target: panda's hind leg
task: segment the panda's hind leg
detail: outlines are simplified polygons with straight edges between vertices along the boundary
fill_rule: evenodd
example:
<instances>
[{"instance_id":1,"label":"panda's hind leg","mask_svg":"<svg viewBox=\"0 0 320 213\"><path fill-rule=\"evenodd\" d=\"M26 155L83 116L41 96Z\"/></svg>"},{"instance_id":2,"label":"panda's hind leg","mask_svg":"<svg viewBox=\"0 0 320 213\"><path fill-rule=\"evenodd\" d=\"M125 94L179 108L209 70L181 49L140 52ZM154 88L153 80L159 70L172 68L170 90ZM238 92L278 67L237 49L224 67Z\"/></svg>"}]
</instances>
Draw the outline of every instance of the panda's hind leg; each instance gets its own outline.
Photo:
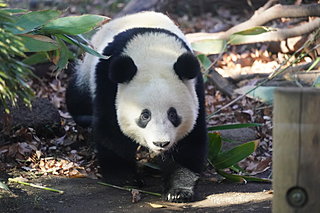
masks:
<instances>
[{"instance_id":1,"label":"panda's hind leg","mask_svg":"<svg viewBox=\"0 0 320 213\"><path fill-rule=\"evenodd\" d=\"M89 89L87 88L80 88L76 83L76 77L74 76L69 82L66 92L66 104L69 112L77 124L83 127L87 127L91 126L93 117L92 114L92 101Z\"/></svg>"},{"instance_id":2,"label":"panda's hind leg","mask_svg":"<svg viewBox=\"0 0 320 213\"><path fill-rule=\"evenodd\" d=\"M143 182L136 170L136 162L132 159L122 157L112 150L103 145L96 143L97 154L97 158L99 163L100 169L99 171L103 178L106 182L121 186L134 186L141 187L143 184Z\"/></svg>"}]
</instances>

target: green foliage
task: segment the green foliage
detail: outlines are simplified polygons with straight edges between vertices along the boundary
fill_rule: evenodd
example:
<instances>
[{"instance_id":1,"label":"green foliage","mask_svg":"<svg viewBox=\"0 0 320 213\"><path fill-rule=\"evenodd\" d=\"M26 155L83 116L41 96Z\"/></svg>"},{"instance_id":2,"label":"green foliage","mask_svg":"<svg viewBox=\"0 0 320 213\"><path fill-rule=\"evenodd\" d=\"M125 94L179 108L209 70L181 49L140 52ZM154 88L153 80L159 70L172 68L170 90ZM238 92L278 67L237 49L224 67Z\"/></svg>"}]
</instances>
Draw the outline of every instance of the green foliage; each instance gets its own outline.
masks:
<instances>
[{"instance_id":1,"label":"green foliage","mask_svg":"<svg viewBox=\"0 0 320 213\"><path fill-rule=\"evenodd\" d=\"M314 68L319 62L320 64L320 57L316 58L316 59L312 64L307 70L307 72L308 72Z\"/></svg>"},{"instance_id":2,"label":"green foliage","mask_svg":"<svg viewBox=\"0 0 320 213\"><path fill-rule=\"evenodd\" d=\"M36 35L23 35L19 36L21 39L21 40L25 47L25 52L46 52L54 50L56 50L59 48L57 44L54 40L50 40L50 42L48 37L47 40L48 41L41 40L41 38L47 38L45 37L40 37Z\"/></svg>"},{"instance_id":3,"label":"green foliage","mask_svg":"<svg viewBox=\"0 0 320 213\"><path fill-rule=\"evenodd\" d=\"M206 39L193 42L191 45L193 49L194 50L202 54L208 55L209 54L214 54L223 53L227 48L227 44L232 45L241 44L247 41L252 39L252 37L250 36L261 34L275 30L274 28L262 26L258 26L246 30L234 33L230 36L229 40L219 39Z\"/></svg>"},{"instance_id":4,"label":"green foliage","mask_svg":"<svg viewBox=\"0 0 320 213\"><path fill-rule=\"evenodd\" d=\"M0 10L0 103L5 106L6 112L8 112L8 107L9 103L16 104L17 100L21 100L30 105L30 100L33 95L33 92L26 82L27 82L32 73L28 65L32 65L49 61L54 63L57 69L61 70L67 67L69 60L75 58L75 54L69 50L67 44L75 45L85 51L98 57L105 58L105 57L89 47L87 42L80 34L86 33L103 24L109 18L95 15L88 15L64 17L59 18L62 12L54 10L29 11L18 9L5 8ZM25 52L32 53L26 57Z\"/></svg>"},{"instance_id":5,"label":"green foliage","mask_svg":"<svg viewBox=\"0 0 320 213\"><path fill-rule=\"evenodd\" d=\"M226 50L226 41L222 39L205 39L207 40L202 40L191 43L193 50L200 52L204 54L215 54L223 52Z\"/></svg>"},{"instance_id":6,"label":"green foliage","mask_svg":"<svg viewBox=\"0 0 320 213\"><path fill-rule=\"evenodd\" d=\"M12 20L9 13L5 11L0 10L0 17L3 17L0 22L0 62L0 102L2 106L4 106L7 113L9 112L8 107L8 101L14 105L16 104L18 99L23 100L26 104L30 105L30 99L33 95L32 90L26 82L28 81L28 78L32 73L28 66L19 61L17 58L23 58L26 56L24 54L25 48L22 42L22 39L11 32L4 27L12 27Z\"/></svg>"},{"instance_id":7,"label":"green foliage","mask_svg":"<svg viewBox=\"0 0 320 213\"><path fill-rule=\"evenodd\" d=\"M74 16L64 17L52 20L41 28L41 32L52 34L59 34L76 35L84 33L94 29L96 26L101 24L105 21L106 17L95 15L84 15L80 16Z\"/></svg>"},{"instance_id":8,"label":"green foliage","mask_svg":"<svg viewBox=\"0 0 320 213\"><path fill-rule=\"evenodd\" d=\"M218 126L208 127L208 131L217 131L221 130L236 129L242 128L255 127L262 125L258 123L246 123L244 124L230 124L222 125Z\"/></svg>"},{"instance_id":9,"label":"green foliage","mask_svg":"<svg viewBox=\"0 0 320 213\"><path fill-rule=\"evenodd\" d=\"M260 86L257 88L254 87L256 86L245 86L235 90L236 93L240 94L245 95L248 97L259 100L266 103L271 104L273 103L273 96L274 92L277 87L271 86Z\"/></svg>"},{"instance_id":10,"label":"green foliage","mask_svg":"<svg viewBox=\"0 0 320 213\"><path fill-rule=\"evenodd\" d=\"M212 162L216 169L222 169L229 168L234 165L240 161L244 159L254 152L256 148L258 145L258 141L251 141L253 142L248 142L240 145L232 149L225 152L219 153L213 160L212 158Z\"/></svg>"},{"instance_id":11,"label":"green foliage","mask_svg":"<svg viewBox=\"0 0 320 213\"><path fill-rule=\"evenodd\" d=\"M232 45L241 44L251 40L252 39L251 35L252 36L268 32L273 31L275 31L275 29L273 28L262 26L257 26L243 31L237 32L231 35L229 40L228 43Z\"/></svg>"},{"instance_id":12,"label":"green foliage","mask_svg":"<svg viewBox=\"0 0 320 213\"><path fill-rule=\"evenodd\" d=\"M57 18L61 15L59 11L51 10L45 10L41 11L38 11L28 12L20 16L16 16L14 25L15 24L14 28L11 28L12 33L17 34L22 34L31 32L36 30L48 22L52 19Z\"/></svg>"},{"instance_id":13,"label":"green foliage","mask_svg":"<svg viewBox=\"0 0 320 213\"><path fill-rule=\"evenodd\" d=\"M41 11L25 12L21 15L16 14L12 16L14 26L7 27L8 30L22 38L22 42L25 46L25 51L28 52L40 53L29 56L25 61L30 64L33 64L49 60L55 64L58 70L65 69L70 59L75 59L74 54L68 49L67 44L75 45L79 47L83 50L98 57L104 57L88 46L87 40L81 39L80 34L86 33L103 24L108 18L96 15L88 15L63 17L59 18L61 12L54 10L43 10Z\"/></svg>"},{"instance_id":14,"label":"green foliage","mask_svg":"<svg viewBox=\"0 0 320 213\"><path fill-rule=\"evenodd\" d=\"M211 165L216 169L217 173L221 175L227 179L231 181L237 182L256 181L270 181L270 180L258 178L242 175L228 173L223 170L228 169L238 172L243 172L243 170L236 164L247 157L255 151L259 143L259 140L244 143L231 149L226 151L222 151L222 139L219 133L215 132L208 133L209 141L209 145L208 160ZM225 125L213 127L209 127L209 131L214 130L219 130L235 128L245 128L251 126L256 126L260 124L234 124L232 125Z\"/></svg>"},{"instance_id":15,"label":"green foliage","mask_svg":"<svg viewBox=\"0 0 320 213\"><path fill-rule=\"evenodd\" d=\"M206 70L210 69L211 65L211 61L207 56L203 54L199 54L198 56L197 54L197 57L202 65L204 69L205 70Z\"/></svg>"}]
</instances>

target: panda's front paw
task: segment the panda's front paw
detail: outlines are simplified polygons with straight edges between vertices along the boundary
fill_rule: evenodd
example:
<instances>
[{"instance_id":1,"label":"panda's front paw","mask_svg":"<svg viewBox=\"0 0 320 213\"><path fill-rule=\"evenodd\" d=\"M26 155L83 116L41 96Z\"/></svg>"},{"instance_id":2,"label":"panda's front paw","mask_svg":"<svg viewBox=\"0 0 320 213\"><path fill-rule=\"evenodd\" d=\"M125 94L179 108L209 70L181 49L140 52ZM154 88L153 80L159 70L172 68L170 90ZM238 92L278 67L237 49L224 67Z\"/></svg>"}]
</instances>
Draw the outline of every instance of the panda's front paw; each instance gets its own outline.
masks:
<instances>
[{"instance_id":1,"label":"panda's front paw","mask_svg":"<svg viewBox=\"0 0 320 213\"><path fill-rule=\"evenodd\" d=\"M189 189L183 188L176 188L169 190L169 191L166 195L165 199L170 202L174 202L178 203L185 202L189 202L193 200L194 193L192 189L188 188Z\"/></svg>"}]
</instances>

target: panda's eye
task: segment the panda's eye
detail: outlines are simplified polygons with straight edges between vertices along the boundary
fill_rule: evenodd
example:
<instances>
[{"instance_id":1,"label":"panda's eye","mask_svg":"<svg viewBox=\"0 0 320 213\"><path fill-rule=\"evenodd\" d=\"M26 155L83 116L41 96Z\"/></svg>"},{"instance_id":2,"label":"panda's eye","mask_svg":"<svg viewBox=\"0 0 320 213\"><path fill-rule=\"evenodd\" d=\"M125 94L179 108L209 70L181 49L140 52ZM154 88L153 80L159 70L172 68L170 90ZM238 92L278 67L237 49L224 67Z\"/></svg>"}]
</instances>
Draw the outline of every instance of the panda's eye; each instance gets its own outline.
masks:
<instances>
[{"instance_id":1,"label":"panda's eye","mask_svg":"<svg viewBox=\"0 0 320 213\"><path fill-rule=\"evenodd\" d=\"M141 120L146 120L150 119L150 115L151 116L149 111L145 111L143 112L142 112L140 116Z\"/></svg>"},{"instance_id":2,"label":"panda's eye","mask_svg":"<svg viewBox=\"0 0 320 213\"><path fill-rule=\"evenodd\" d=\"M169 110L168 115L169 120L176 120L177 116L177 114L175 110Z\"/></svg>"},{"instance_id":3,"label":"panda's eye","mask_svg":"<svg viewBox=\"0 0 320 213\"><path fill-rule=\"evenodd\" d=\"M172 108L169 108L168 113L167 111L168 118L172 124L176 127L178 127L180 125L181 121L181 117L179 117L175 108L174 107L170 107Z\"/></svg>"},{"instance_id":4,"label":"panda's eye","mask_svg":"<svg viewBox=\"0 0 320 213\"><path fill-rule=\"evenodd\" d=\"M150 110L146 109L144 109L141 113L139 118L138 118L136 122L139 127L144 128L146 127L148 123L151 119L151 114Z\"/></svg>"}]
</instances>

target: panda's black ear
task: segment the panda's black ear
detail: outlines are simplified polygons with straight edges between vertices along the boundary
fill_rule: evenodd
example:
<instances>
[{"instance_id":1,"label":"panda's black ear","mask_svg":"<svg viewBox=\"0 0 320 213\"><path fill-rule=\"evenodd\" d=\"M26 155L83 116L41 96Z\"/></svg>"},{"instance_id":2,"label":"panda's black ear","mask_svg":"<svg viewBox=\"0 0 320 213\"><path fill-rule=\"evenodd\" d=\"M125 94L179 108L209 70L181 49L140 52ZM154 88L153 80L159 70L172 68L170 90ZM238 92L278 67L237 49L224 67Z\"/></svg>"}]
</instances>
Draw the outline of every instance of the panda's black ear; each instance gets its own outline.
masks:
<instances>
[{"instance_id":1,"label":"panda's black ear","mask_svg":"<svg viewBox=\"0 0 320 213\"><path fill-rule=\"evenodd\" d=\"M109 70L109 79L115 82L116 83L126 83L130 81L135 75L137 71L137 68L133 61L129 56L123 55L122 56L118 56L114 58L112 58L110 63Z\"/></svg>"},{"instance_id":2,"label":"panda's black ear","mask_svg":"<svg viewBox=\"0 0 320 213\"><path fill-rule=\"evenodd\" d=\"M187 52L188 53L184 53L180 56L178 58L175 64L174 65L174 70L181 80L185 80L192 79L196 77L200 71L200 65L196 57L191 53Z\"/></svg>"}]
</instances>

